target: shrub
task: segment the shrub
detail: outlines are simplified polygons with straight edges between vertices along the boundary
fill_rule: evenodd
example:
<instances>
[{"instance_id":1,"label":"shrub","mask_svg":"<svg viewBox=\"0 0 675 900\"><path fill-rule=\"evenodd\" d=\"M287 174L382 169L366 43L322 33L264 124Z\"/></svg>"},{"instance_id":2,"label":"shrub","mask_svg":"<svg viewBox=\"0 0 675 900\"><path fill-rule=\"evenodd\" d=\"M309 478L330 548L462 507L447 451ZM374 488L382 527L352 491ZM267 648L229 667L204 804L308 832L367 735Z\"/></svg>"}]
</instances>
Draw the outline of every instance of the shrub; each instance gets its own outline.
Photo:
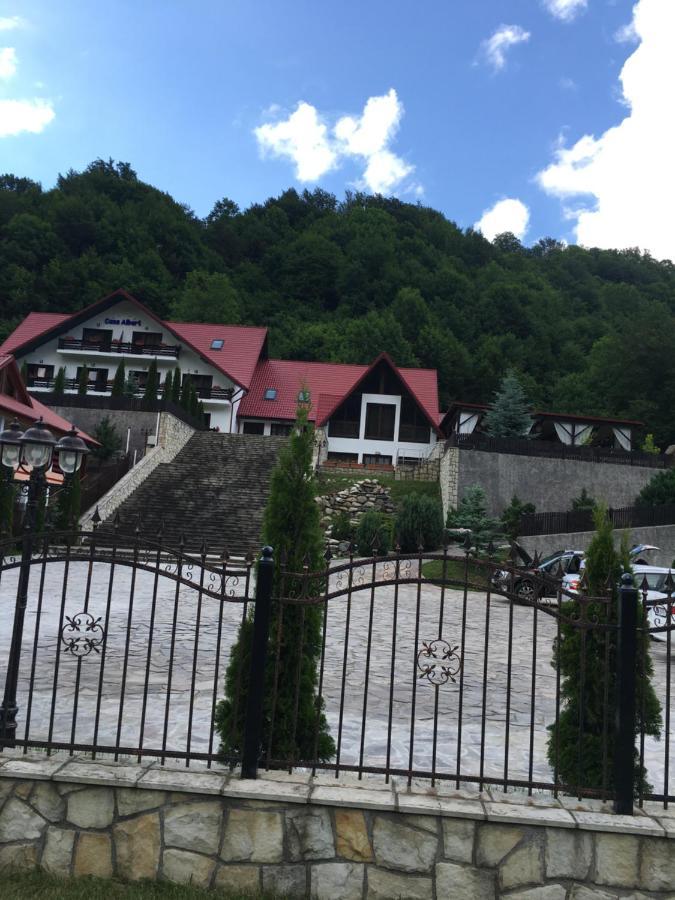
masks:
<instances>
[{"instance_id":1,"label":"shrub","mask_svg":"<svg viewBox=\"0 0 675 900\"><path fill-rule=\"evenodd\" d=\"M351 523L351 519L348 513L343 511L338 514L334 519L332 523L331 537L336 540L341 541L348 541L352 539L354 529Z\"/></svg>"},{"instance_id":2,"label":"shrub","mask_svg":"<svg viewBox=\"0 0 675 900\"><path fill-rule=\"evenodd\" d=\"M593 497L589 495L585 487L584 487L578 497L573 498L572 503L572 510L583 509L589 509L594 510L597 506L597 502Z\"/></svg>"},{"instance_id":3,"label":"shrub","mask_svg":"<svg viewBox=\"0 0 675 900\"><path fill-rule=\"evenodd\" d=\"M491 542L500 537L500 524L498 520L488 516L486 494L482 487L476 484L468 487L465 495L460 502L456 510L451 509L448 514L446 526L450 529L468 529L477 553L483 552Z\"/></svg>"},{"instance_id":4,"label":"shrub","mask_svg":"<svg viewBox=\"0 0 675 900\"><path fill-rule=\"evenodd\" d=\"M502 528L506 536L511 540L516 540L520 533L520 526L522 517L526 515L533 515L537 509L533 503L524 503L514 494L509 505L504 509L500 518Z\"/></svg>"},{"instance_id":5,"label":"shrub","mask_svg":"<svg viewBox=\"0 0 675 900\"><path fill-rule=\"evenodd\" d=\"M373 548L377 549L380 555L385 555L389 552L392 541L392 534L391 519L383 513L368 509L361 518L356 529L356 542L358 554L362 556L373 556Z\"/></svg>"},{"instance_id":6,"label":"shrub","mask_svg":"<svg viewBox=\"0 0 675 900\"><path fill-rule=\"evenodd\" d=\"M661 451L659 447L655 443L654 436L652 433L648 433L646 436L641 448L642 452L654 455L659 455Z\"/></svg>"},{"instance_id":7,"label":"shrub","mask_svg":"<svg viewBox=\"0 0 675 900\"><path fill-rule=\"evenodd\" d=\"M65 392L66 374L66 370L63 366L58 369L54 382L53 393L57 396L62 396Z\"/></svg>"},{"instance_id":8,"label":"shrub","mask_svg":"<svg viewBox=\"0 0 675 900\"><path fill-rule=\"evenodd\" d=\"M675 504L675 468L671 468L660 472L654 476L648 484L642 489L635 502L636 506L649 506L670 505Z\"/></svg>"},{"instance_id":9,"label":"shrub","mask_svg":"<svg viewBox=\"0 0 675 900\"><path fill-rule=\"evenodd\" d=\"M159 386L159 378L156 359L153 357L149 365L144 393L144 401L149 405L153 404L156 400Z\"/></svg>"},{"instance_id":10,"label":"shrub","mask_svg":"<svg viewBox=\"0 0 675 900\"><path fill-rule=\"evenodd\" d=\"M111 396L116 397L122 397L125 393L125 387L126 377L124 361L122 359L117 366L113 381L111 392Z\"/></svg>"},{"instance_id":11,"label":"shrub","mask_svg":"<svg viewBox=\"0 0 675 900\"><path fill-rule=\"evenodd\" d=\"M404 552L415 552L420 545L425 550L436 550L441 546L443 539L444 523L441 503L436 499L421 495L410 494L404 496L399 507L395 528L396 538Z\"/></svg>"},{"instance_id":12,"label":"shrub","mask_svg":"<svg viewBox=\"0 0 675 900\"><path fill-rule=\"evenodd\" d=\"M79 396L86 396L88 392L88 370L87 366L81 366L78 379L78 388L77 392Z\"/></svg>"},{"instance_id":13,"label":"shrub","mask_svg":"<svg viewBox=\"0 0 675 900\"><path fill-rule=\"evenodd\" d=\"M94 431L94 436L100 445L93 451L93 455L103 461L110 459L116 453L122 448L122 438L107 414L99 422Z\"/></svg>"}]
</instances>

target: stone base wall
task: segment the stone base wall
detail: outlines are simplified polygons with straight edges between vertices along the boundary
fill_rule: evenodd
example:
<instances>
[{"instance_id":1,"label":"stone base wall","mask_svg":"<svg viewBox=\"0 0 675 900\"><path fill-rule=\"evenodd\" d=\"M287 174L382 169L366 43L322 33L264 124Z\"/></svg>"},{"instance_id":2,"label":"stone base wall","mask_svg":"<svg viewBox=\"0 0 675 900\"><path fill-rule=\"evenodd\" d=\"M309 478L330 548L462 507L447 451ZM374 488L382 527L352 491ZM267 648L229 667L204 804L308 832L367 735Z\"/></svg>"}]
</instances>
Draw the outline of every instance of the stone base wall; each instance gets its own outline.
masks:
<instances>
[{"instance_id":1,"label":"stone base wall","mask_svg":"<svg viewBox=\"0 0 675 900\"><path fill-rule=\"evenodd\" d=\"M56 875L115 877L125 880L157 879L256 894L260 889L285 896L331 900L460 898L464 900L567 900L664 897L675 885L675 817L656 806L633 817L613 816L597 801L558 801L516 793L454 791L451 786L408 788L405 780L379 781L337 780L331 776L268 774L256 781L246 781L221 769L173 769L156 764L107 764L69 757L9 758L4 753L0 765L0 867L41 868Z\"/></svg>"},{"instance_id":2,"label":"stone base wall","mask_svg":"<svg viewBox=\"0 0 675 900\"><path fill-rule=\"evenodd\" d=\"M446 519L450 509L455 509L458 504L459 466L459 452L458 448L452 447L448 447L440 461L440 474L439 476L444 519Z\"/></svg>"},{"instance_id":3,"label":"stone base wall","mask_svg":"<svg viewBox=\"0 0 675 900\"><path fill-rule=\"evenodd\" d=\"M325 530L325 534L328 545L334 553L346 553L350 542L333 539L332 534L332 526L335 518L342 514L347 514L350 519L350 524L355 530L362 515L369 510L393 514L395 509L388 489L380 484L376 479L363 479L352 486L336 493L317 497L316 501L321 511L321 523Z\"/></svg>"}]
</instances>

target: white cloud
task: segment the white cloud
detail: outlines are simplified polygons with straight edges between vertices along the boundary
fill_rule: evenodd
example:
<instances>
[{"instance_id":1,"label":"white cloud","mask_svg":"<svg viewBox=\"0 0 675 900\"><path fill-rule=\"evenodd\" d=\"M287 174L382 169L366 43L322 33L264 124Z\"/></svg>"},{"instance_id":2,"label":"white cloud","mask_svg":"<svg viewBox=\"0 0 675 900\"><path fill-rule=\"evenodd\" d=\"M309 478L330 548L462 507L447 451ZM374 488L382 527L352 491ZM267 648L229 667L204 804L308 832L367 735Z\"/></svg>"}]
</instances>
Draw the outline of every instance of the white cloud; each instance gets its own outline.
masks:
<instances>
[{"instance_id":1,"label":"white cloud","mask_svg":"<svg viewBox=\"0 0 675 900\"><path fill-rule=\"evenodd\" d=\"M660 258L675 259L675 233L671 227L675 206L675 181L673 177L673 151L675 147L675 120L670 112L675 98L675 57L671 51L675 35L675 4L656 0L639 0L634 9L634 26L641 43L624 64L620 77L624 101L630 111L621 123L598 136L584 135L570 147L560 146L555 153L555 161L537 176L540 186L548 193L564 200L566 213L575 223L575 238L584 245L611 248L642 247Z\"/></svg>"},{"instance_id":2,"label":"white cloud","mask_svg":"<svg viewBox=\"0 0 675 900\"><path fill-rule=\"evenodd\" d=\"M474 226L476 230L480 230L487 239L491 241L498 235L507 232L511 232L519 239L523 238L528 229L530 213L528 208L520 199L508 198L496 202L494 206L484 212L481 218Z\"/></svg>"},{"instance_id":3,"label":"white cloud","mask_svg":"<svg viewBox=\"0 0 675 900\"><path fill-rule=\"evenodd\" d=\"M23 27L24 21L18 16L13 16L11 17L0 17L0 31L8 31Z\"/></svg>"},{"instance_id":4,"label":"white cloud","mask_svg":"<svg viewBox=\"0 0 675 900\"><path fill-rule=\"evenodd\" d=\"M616 42L621 44L626 43L637 43L639 39L635 27L634 21L631 22L619 28L614 35L614 39Z\"/></svg>"},{"instance_id":5,"label":"white cloud","mask_svg":"<svg viewBox=\"0 0 675 900\"><path fill-rule=\"evenodd\" d=\"M17 67L17 60L15 48L6 47L4 48L0 48L0 80L7 80L11 78L15 75Z\"/></svg>"},{"instance_id":6,"label":"white cloud","mask_svg":"<svg viewBox=\"0 0 675 900\"><path fill-rule=\"evenodd\" d=\"M501 25L491 37L482 42L481 47L482 56L495 71L501 71L506 66L506 53L512 46L529 41L531 35L520 26L516 25Z\"/></svg>"},{"instance_id":7,"label":"white cloud","mask_svg":"<svg viewBox=\"0 0 675 900\"><path fill-rule=\"evenodd\" d=\"M31 100L0 100L0 138L17 135L24 132L35 133L40 133L55 117L54 109L49 101L38 99Z\"/></svg>"},{"instance_id":8,"label":"white cloud","mask_svg":"<svg viewBox=\"0 0 675 900\"><path fill-rule=\"evenodd\" d=\"M576 16L587 8L587 0L543 0L544 5L549 12L555 17L564 22L571 22Z\"/></svg>"},{"instance_id":9,"label":"white cloud","mask_svg":"<svg viewBox=\"0 0 675 900\"><path fill-rule=\"evenodd\" d=\"M263 155L269 153L274 156L290 158L296 165L296 178L300 181L314 181L336 166L336 155L330 144L327 126L321 122L316 109L308 103L300 102L295 111L284 121L273 124L266 123L254 130Z\"/></svg>"},{"instance_id":10,"label":"white cloud","mask_svg":"<svg viewBox=\"0 0 675 900\"><path fill-rule=\"evenodd\" d=\"M295 165L295 176L300 181L315 181L336 167L345 159L358 159L365 165L358 185L375 193L387 194L397 188L414 171L414 167L392 152L389 146L397 133L403 113L403 106L393 88L387 94L369 98L360 116L342 116L330 130L315 107L305 102L299 103L296 109L287 119L274 123L266 123L254 130L262 153L290 159ZM272 106L266 114L278 109Z\"/></svg>"}]
</instances>

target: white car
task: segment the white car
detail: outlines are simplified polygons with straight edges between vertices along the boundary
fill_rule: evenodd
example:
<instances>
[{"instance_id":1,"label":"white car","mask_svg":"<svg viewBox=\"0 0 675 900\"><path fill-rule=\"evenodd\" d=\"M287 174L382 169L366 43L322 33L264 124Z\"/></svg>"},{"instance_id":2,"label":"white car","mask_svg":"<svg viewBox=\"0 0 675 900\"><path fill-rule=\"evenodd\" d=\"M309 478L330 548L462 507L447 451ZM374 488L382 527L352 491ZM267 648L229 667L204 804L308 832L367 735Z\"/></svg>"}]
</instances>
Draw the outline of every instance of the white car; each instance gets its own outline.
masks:
<instances>
[{"instance_id":1,"label":"white car","mask_svg":"<svg viewBox=\"0 0 675 900\"><path fill-rule=\"evenodd\" d=\"M639 569L649 569L655 571L669 571L666 569L662 569L648 565L647 560L652 553L661 549L653 545L643 544L637 544L630 549L629 554L634 573ZM582 553L582 557L576 572L569 572L563 576L561 586L564 592L572 594L578 593L580 584L583 577L585 565L585 557Z\"/></svg>"},{"instance_id":2,"label":"white car","mask_svg":"<svg viewBox=\"0 0 675 900\"><path fill-rule=\"evenodd\" d=\"M647 620L650 628L659 628L675 624L675 579L671 569L662 567L635 565L633 568L634 582L647 606ZM667 631L651 632L652 639L663 642L667 641ZM674 583L669 596L666 583L670 573ZM668 603L670 603L670 620L668 614Z\"/></svg>"}]
</instances>

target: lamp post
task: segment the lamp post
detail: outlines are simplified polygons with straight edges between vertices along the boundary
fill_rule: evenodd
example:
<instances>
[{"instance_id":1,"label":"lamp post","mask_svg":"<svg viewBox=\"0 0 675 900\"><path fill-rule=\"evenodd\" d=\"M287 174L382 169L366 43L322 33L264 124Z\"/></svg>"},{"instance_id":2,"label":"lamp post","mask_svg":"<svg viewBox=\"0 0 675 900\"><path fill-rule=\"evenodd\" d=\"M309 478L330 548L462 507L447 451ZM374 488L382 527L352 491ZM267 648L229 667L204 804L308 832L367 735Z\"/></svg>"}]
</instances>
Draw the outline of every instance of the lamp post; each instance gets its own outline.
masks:
<instances>
[{"instance_id":1,"label":"lamp post","mask_svg":"<svg viewBox=\"0 0 675 900\"><path fill-rule=\"evenodd\" d=\"M64 483L63 488L65 499L65 503L63 507L65 511L65 527L68 531L76 526L76 516L73 515L74 511L72 507L72 495L75 483L75 479L80 468L85 455L89 452L85 442L78 436L76 428L71 425L71 430L56 443L55 452L57 453L59 466L64 475Z\"/></svg>"},{"instance_id":2,"label":"lamp post","mask_svg":"<svg viewBox=\"0 0 675 900\"><path fill-rule=\"evenodd\" d=\"M0 433L0 461L12 480L17 468L22 463L32 468L28 483L22 489L27 490L27 502L23 525L22 548L12 633L3 698L0 708L0 750L5 746L15 747L17 704L17 690L22 638L35 533L38 519L38 510L45 492L46 482L46 472L51 462L54 449L59 452L59 463L64 473L72 477L78 470L87 448L78 436L74 429L57 444L55 439L41 418L23 433L18 422L13 422L9 428Z\"/></svg>"}]
</instances>

